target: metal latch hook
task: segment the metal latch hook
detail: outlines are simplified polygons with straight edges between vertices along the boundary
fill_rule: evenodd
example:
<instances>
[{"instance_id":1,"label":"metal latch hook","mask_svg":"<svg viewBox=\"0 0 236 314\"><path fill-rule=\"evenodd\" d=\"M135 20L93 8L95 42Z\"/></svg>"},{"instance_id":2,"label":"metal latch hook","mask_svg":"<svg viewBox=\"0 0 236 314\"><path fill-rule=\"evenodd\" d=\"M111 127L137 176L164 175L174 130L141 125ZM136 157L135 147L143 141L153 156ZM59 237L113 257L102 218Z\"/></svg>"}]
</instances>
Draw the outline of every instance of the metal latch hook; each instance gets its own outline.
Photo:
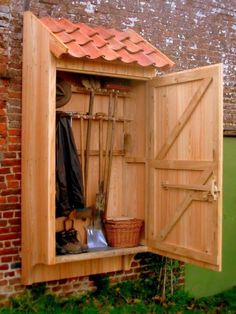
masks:
<instances>
[{"instance_id":1,"label":"metal latch hook","mask_svg":"<svg viewBox=\"0 0 236 314\"><path fill-rule=\"evenodd\" d=\"M217 186L216 184L216 180L214 177L211 182L211 188L210 193L214 200L216 201L218 198L219 191Z\"/></svg>"}]
</instances>

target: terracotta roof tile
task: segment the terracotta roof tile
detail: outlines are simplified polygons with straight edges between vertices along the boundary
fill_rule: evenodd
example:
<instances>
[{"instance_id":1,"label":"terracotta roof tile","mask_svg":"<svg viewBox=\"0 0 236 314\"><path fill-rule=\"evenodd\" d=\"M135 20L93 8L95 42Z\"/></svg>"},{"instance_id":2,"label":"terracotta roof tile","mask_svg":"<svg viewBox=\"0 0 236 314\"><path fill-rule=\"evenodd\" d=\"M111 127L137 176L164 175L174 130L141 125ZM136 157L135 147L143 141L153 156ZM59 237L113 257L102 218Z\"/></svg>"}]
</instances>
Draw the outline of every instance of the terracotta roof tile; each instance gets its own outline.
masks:
<instances>
[{"instance_id":1,"label":"terracotta roof tile","mask_svg":"<svg viewBox=\"0 0 236 314\"><path fill-rule=\"evenodd\" d=\"M78 29L79 30L74 31L76 32L70 33L70 36L83 46L84 45L89 42L94 40L91 39L93 38L91 38L82 32Z\"/></svg>"},{"instance_id":2,"label":"terracotta roof tile","mask_svg":"<svg viewBox=\"0 0 236 314\"><path fill-rule=\"evenodd\" d=\"M76 41L71 35L66 32L62 31L63 32L60 32L56 34L59 39L65 44L67 44L73 41Z\"/></svg>"},{"instance_id":3,"label":"terracotta roof tile","mask_svg":"<svg viewBox=\"0 0 236 314\"><path fill-rule=\"evenodd\" d=\"M77 30L78 28L79 30L79 26L73 23L66 19L62 18L62 19L57 20L58 24L62 27L64 28L64 29L67 33L71 33Z\"/></svg>"},{"instance_id":4,"label":"terracotta roof tile","mask_svg":"<svg viewBox=\"0 0 236 314\"><path fill-rule=\"evenodd\" d=\"M97 34L95 34L95 35L91 37L91 39L98 48L105 47L103 46L108 45L107 41L102 38L102 37Z\"/></svg>"},{"instance_id":5,"label":"terracotta roof tile","mask_svg":"<svg viewBox=\"0 0 236 314\"><path fill-rule=\"evenodd\" d=\"M56 33L64 31L65 29L61 26L56 21L49 17L45 16L46 17L42 17L41 20L50 30L51 32Z\"/></svg>"},{"instance_id":6,"label":"terracotta roof tile","mask_svg":"<svg viewBox=\"0 0 236 314\"><path fill-rule=\"evenodd\" d=\"M80 31L85 33L86 35L91 36L95 36L93 35L98 34L100 33L96 30L83 23L77 23L76 25L79 27Z\"/></svg>"},{"instance_id":7,"label":"terracotta roof tile","mask_svg":"<svg viewBox=\"0 0 236 314\"><path fill-rule=\"evenodd\" d=\"M44 17L40 19L58 39L61 42L69 49L65 54L72 57L94 59L102 58L107 61L120 61L124 63L135 63L141 66L152 66L160 68L169 68L174 64L171 60L137 33L131 29L124 31L119 31L115 29L107 29L101 26L91 27L83 23L73 23L66 19L54 19L50 17Z\"/></svg>"},{"instance_id":8,"label":"terracotta roof tile","mask_svg":"<svg viewBox=\"0 0 236 314\"><path fill-rule=\"evenodd\" d=\"M119 50L125 47L126 45L120 41L118 40L115 39L117 38L112 38L109 40L109 44L110 48L114 50L115 51Z\"/></svg>"},{"instance_id":9,"label":"terracotta roof tile","mask_svg":"<svg viewBox=\"0 0 236 314\"><path fill-rule=\"evenodd\" d=\"M126 39L121 42L124 43L128 52L132 53L136 53L142 51L144 51L144 49L139 46L135 44L129 39Z\"/></svg>"}]
</instances>

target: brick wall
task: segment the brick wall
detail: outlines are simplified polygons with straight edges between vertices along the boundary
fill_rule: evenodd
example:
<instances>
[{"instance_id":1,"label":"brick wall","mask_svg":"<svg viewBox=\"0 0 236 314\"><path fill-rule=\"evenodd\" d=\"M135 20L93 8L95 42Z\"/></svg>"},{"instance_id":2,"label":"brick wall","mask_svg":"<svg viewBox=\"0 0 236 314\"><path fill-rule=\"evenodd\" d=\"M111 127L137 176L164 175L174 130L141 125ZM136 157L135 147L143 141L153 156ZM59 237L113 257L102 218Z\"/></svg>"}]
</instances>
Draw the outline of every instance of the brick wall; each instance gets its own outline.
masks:
<instances>
[{"instance_id":1,"label":"brick wall","mask_svg":"<svg viewBox=\"0 0 236 314\"><path fill-rule=\"evenodd\" d=\"M0 0L0 299L23 291L24 287L20 283L20 182L21 178L20 157L21 88L22 26L22 12L29 9L38 16L49 15L56 17L65 17L71 20L121 29L131 27L160 49L176 62L176 71L220 62L224 63L224 116L225 130L229 133L236 132L235 76L235 51L236 11L232 1L210 0L159 0L136 0L132 1L102 0L85 1L59 0ZM64 293L75 290L92 289L93 285L87 277L48 283L49 288L55 292ZM120 280L128 276L135 277L140 271L139 263L134 263L130 272L112 274L112 281Z\"/></svg>"}]
</instances>

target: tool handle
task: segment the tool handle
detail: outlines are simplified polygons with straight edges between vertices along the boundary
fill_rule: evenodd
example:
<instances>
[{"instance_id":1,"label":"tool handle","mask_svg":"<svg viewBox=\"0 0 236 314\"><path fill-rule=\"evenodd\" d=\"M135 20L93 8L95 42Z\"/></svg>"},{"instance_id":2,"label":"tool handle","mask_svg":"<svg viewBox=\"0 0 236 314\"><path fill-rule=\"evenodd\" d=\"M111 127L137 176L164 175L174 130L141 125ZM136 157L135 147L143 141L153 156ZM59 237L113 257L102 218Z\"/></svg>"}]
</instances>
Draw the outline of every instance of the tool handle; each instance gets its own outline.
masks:
<instances>
[{"instance_id":1,"label":"tool handle","mask_svg":"<svg viewBox=\"0 0 236 314\"><path fill-rule=\"evenodd\" d=\"M88 173L89 167L89 157L91 138L91 130L92 122L89 118L87 126L86 146L85 165L85 198L87 202L88 194L88 177L89 171ZM92 89L90 92L89 106L89 110L88 114L91 115L93 114L94 100L94 92Z\"/></svg>"},{"instance_id":2,"label":"tool handle","mask_svg":"<svg viewBox=\"0 0 236 314\"><path fill-rule=\"evenodd\" d=\"M106 185L104 188L105 199L104 218L106 221L107 215L107 208L109 196L110 184L111 172L112 166L113 150L115 135L115 120L117 112L117 109L118 95L116 92L114 98L113 111L113 115L112 113L113 118L111 128L111 134L109 146L109 154L108 165L107 176Z\"/></svg>"},{"instance_id":3,"label":"tool handle","mask_svg":"<svg viewBox=\"0 0 236 314\"><path fill-rule=\"evenodd\" d=\"M80 144L81 158L81 162L82 176L83 184L85 188L85 164L84 147L84 121L82 116L80 119Z\"/></svg>"}]
</instances>

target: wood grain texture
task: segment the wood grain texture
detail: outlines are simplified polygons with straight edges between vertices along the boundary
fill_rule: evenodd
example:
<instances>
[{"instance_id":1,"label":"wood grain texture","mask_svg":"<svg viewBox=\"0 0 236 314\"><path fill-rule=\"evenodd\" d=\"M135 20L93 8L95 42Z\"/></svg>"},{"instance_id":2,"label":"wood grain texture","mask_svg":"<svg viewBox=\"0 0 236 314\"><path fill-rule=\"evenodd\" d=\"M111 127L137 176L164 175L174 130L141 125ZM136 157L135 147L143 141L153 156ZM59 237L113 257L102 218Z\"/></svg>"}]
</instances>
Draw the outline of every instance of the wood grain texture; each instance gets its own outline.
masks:
<instances>
[{"instance_id":1,"label":"wood grain texture","mask_svg":"<svg viewBox=\"0 0 236 314\"><path fill-rule=\"evenodd\" d=\"M57 60L57 66L58 70L65 70L71 72L77 72L96 75L103 75L113 77L120 77L133 79L146 80L155 77L155 67L143 67L132 65L125 65L121 63L108 62L102 61L103 62L95 61L79 60L75 60L71 58L62 58Z\"/></svg>"},{"instance_id":2,"label":"wood grain texture","mask_svg":"<svg viewBox=\"0 0 236 314\"><path fill-rule=\"evenodd\" d=\"M149 170L149 203L150 215L147 220L149 230L147 243L155 250L161 251L168 256L174 256L181 260L203 265L208 268L221 270L221 246L222 178L222 140L223 136L222 129L222 70L220 65L216 65L172 74L161 77L150 83L150 131L149 135L150 143L149 151L150 155ZM218 191L216 200L211 199L211 181L216 177ZM196 190L199 185L203 185L202 192Z\"/></svg>"},{"instance_id":3,"label":"wood grain texture","mask_svg":"<svg viewBox=\"0 0 236 314\"><path fill-rule=\"evenodd\" d=\"M23 81L22 118L22 275L23 279L29 275L32 266L38 263L53 263L54 260L55 242L54 236L55 232L55 164L55 96L55 83L56 75L54 58L49 51L49 37L47 31L30 12L26 12L24 18Z\"/></svg>"},{"instance_id":4,"label":"wood grain texture","mask_svg":"<svg viewBox=\"0 0 236 314\"><path fill-rule=\"evenodd\" d=\"M154 69L116 63L96 62L63 58L63 47L57 47L44 26L28 11L24 18L23 94L22 130L22 282L25 284L127 269L134 253L150 251L206 267L220 270L221 262L222 142L222 79L221 69L218 65L171 74L146 82L155 75ZM114 140L114 150L108 204L108 217L130 216L144 219L145 225L141 241L149 246L62 256L55 256L55 231L61 228L62 222L55 219L55 104L56 71L74 72L128 78L132 79L131 90L127 96L118 97L117 116L125 119L116 123L116 130ZM91 127L91 140L90 169L87 178L88 186L87 205L94 205L99 182L99 141L104 145L100 157L105 156L105 147L108 122L103 120L103 138L99 137L99 120L95 120ZM61 108L65 111L88 112L89 94L73 89L73 94L69 103ZM73 119L72 124L76 144L80 158L86 144L87 120ZM109 94L99 93L94 99L94 112L108 112ZM217 199L209 201L208 192L213 176L219 190ZM90 220L80 223L76 218L75 226L82 236L82 243L86 241L84 227ZM126 150L124 143L125 133L129 138L129 144ZM165 189L162 182L168 182L170 188ZM204 185L201 191L195 190L199 185ZM62 57L56 60L50 51L57 57Z\"/></svg>"}]
</instances>

